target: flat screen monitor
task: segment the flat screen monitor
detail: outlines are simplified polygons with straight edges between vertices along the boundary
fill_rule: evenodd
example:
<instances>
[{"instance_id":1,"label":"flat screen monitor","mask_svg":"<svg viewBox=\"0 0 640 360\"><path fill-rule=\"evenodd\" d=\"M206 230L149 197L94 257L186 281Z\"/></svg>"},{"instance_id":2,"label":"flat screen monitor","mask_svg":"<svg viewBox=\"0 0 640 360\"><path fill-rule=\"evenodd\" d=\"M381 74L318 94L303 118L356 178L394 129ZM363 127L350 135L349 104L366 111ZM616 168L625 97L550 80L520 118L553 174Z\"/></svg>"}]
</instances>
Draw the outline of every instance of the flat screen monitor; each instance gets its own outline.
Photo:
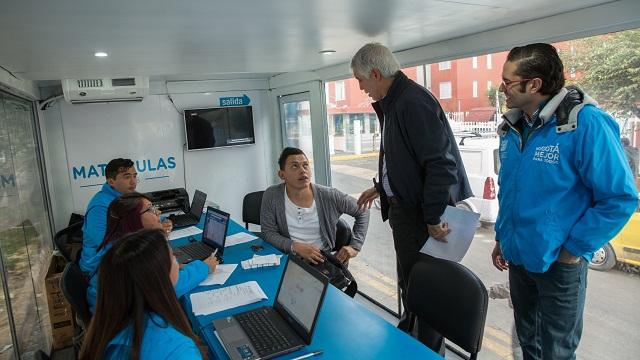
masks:
<instances>
[{"instance_id":1,"label":"flat screen monitor","mask_svg":"<svg viewBox=\"0 0 640 360\"><path fill-rule=\"evenodd\" d=\"M190 109L184 110L185 127L187 147L187 150L196 150L239 145L254 144L255 142L252 111L252 106L245 106L241 107L229 107L198 109Z\"/></svg>"}]
</instances>

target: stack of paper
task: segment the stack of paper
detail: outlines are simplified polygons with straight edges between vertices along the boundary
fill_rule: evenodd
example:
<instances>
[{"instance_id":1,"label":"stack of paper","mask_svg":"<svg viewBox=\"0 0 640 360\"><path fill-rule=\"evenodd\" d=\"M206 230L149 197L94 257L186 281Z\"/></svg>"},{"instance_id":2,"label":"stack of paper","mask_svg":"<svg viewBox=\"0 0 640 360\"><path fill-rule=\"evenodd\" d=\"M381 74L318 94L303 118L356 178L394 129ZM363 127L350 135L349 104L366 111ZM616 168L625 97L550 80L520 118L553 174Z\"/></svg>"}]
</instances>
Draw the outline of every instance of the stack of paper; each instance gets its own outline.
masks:
<instances>
[{"instance_id":1,"label":"stack of paper","mask_svg":"<svg viewBox=\"0 0 640 360\"><path fill-rule=\"evenodd\" d=\"M220 285L224 284L228 279L237 266L237 264L220 264L216 266L215 273L209 274L207 278L199 284L199 286Z\"/></svg>"},{"instance_id":2,"label":"stack of paper","mask_svg":"<svg viewBox=\"0 0 640 360\"><path fill-rule=\"evenodd\" d=\"M203 232L203 230L198 228L194 226L192 226L185 228L171 231L168 237L169 240L174 240L176 239L199 234Z\"/></svg>"},{"instance_id":3,"label":"stack of paper","mask_svg":"<svg viewBox=\"0 0 640 360\"><path fill-rule=\"evenodd\" d=\"M271 254L264 256L254 255L253 258L246 260L242 261L241 264L243 269L250 269L262 267L279 266L282 255Z\"/></svg>"},{"instance_id":4,"label":"stack of paper","mask_svg":"<svg viewBox=\"0 0 640 360\"><path fill-rule=\"evenodd\" d=\"M226 247L227 247L247 242L251 241L258 238L254 235L249 233L244 232L240 232L226 237L225 246Z\"/></svg>"},{"instance_id":5,"label":"stack of paper","mask_svg":"<svg viewBox=\"0 0 640 360\"><path fill-rule=\"evenodd\" d=\"M267 299L267 297L256 281L251 281L227 287L191 294L190 297L192 304L192 309L195 315L206 315L245 305Z\"/></svg>"}]
</instances>

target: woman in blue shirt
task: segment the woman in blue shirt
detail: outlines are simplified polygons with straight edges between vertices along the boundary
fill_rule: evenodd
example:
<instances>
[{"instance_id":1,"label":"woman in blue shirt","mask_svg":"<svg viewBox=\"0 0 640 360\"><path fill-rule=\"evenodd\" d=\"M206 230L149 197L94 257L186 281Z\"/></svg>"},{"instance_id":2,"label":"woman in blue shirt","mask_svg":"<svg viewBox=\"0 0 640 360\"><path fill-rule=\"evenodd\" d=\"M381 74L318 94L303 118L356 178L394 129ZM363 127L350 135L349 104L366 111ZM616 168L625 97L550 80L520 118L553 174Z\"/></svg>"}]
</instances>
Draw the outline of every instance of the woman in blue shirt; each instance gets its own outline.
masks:
<instances>
[{"instance_id":1,"label":"woman in blue shirt","mask_svg":"<svg viewBox=\"0 0 640 360\"><path fill-rule=\"evenodd\" d=\"M107 214L107 228L105 237L96 254L86 266L90 273L90 279L87 294L87 299L91 312L95 311L98 283L97 269L105 253L123 236L141 229L163 229L158 209L154 206L146 195L134 192L122 195L110 204ZM194 261L180 269L180 279L175 286L176 295L180 297L196 287L217 267L217 260L215 256L201 261Z\"/></svg>"},{"instance_id":2,"label":"woman in blue shirt","mask_svg":"<svg viewBox=\"0 0 640 360\"><path fill-rule=\"evenodd\" d=\"M79 359L201 359L206 356L206 350L193 332L178 302L174 288L179 278L179 267L162 230L141 230L124 237L114 244L104 255L99 268L99 288L95 314L88 329L80 354Z\"/></svg>"}]
</instances>

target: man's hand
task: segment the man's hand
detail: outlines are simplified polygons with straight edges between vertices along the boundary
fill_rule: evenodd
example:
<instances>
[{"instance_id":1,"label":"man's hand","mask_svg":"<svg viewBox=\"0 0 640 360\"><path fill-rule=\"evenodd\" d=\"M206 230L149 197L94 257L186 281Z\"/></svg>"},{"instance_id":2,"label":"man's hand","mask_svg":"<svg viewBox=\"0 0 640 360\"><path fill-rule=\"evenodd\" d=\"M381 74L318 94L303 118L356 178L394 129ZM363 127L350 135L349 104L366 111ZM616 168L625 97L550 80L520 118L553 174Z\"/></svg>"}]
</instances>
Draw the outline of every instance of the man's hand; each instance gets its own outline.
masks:
<instances>
[{"instance_id":1,"label":"man's hand","mask_svg":"<svg viewBox=\"0 0 640 360\"><path fill-rule=\"evenodd\" d=\"M324 261L324 257L319 249L312 245L296 241L293 241L292 250L303 258L314 264L322 263Z\"/></svg>"},{"instance_id":2,"label":"man's hand","mask_svg":"<svg viewBox=\"0 0 640 360\"><path fill-rule=\"evenodd\" d=\"M427 225L428 229L428 234L432 237L438 241L447 243L446 236L452 231L448 227L447 223L440 222L439 224L435 225L431 225L429 224Z\"/></svg>"},{"instance_id":3,"label":"man's hand","mask_svg":"<svg viewBox=\"0 0 640 360\"><path fill-rule=\"evenodd\" d=\"M493 264L499 271L508 270L508 263L503 257L501 251L500 245L498 241L496 241L494 248L491 255Z\"/></svg>"},{"instance_id":4,"label":"man's hand","mask_svg":"<svg viewBox=\"0 0 640 360\"><path fill-rule=\"evenodd\" d=\"M345 263L351 258L353 258L357 256L359 252L359 251L351 247L352 246L345 245L337 252L335 256L340 262Z\"/></svg>"},{"instance_id":5,"label":"man's hand","mask_svg":"<svg viewBox=\"0 0 640 360\"><path fill-rule=\"evenodd\" d=\"M209 267L209 274L213 273L219 263L217 257L213 254L212 254L207 258L202 261Z\"/></svg>"},{"instance_id":6,"label":"man's hand","mask_svg":"<svg viewBox=\"0 0 640 360\"><path fill-rule=\"evenodd\" d=\"M163 226L163 229L167 234L171 232L172 228L172 221L168 219L166 219L161 222Z\"/></svg>"},{"instance_id":7,"label":"man's hand","mask_svg":"<svg viewBox=\"0 0 640 360\"><path fill-rule=\"evenodd\" d=\"M570 253L563 247L557 259L558 262L566 264L576 264L580 261L580 257L574 255Z\"/></svg>"},{"instance_id":8,"label":"man's hand","mask_svg":"<svg viewBox=\"0 0 640 360\"><path fill-rule=\"evenodd\" d=\"M375 187L373 187L366 190L362 193L357 201L357 206L358 204L359 209L370 209L375 199L377 199L380 195Z\"/></svg>"}]
</instances>

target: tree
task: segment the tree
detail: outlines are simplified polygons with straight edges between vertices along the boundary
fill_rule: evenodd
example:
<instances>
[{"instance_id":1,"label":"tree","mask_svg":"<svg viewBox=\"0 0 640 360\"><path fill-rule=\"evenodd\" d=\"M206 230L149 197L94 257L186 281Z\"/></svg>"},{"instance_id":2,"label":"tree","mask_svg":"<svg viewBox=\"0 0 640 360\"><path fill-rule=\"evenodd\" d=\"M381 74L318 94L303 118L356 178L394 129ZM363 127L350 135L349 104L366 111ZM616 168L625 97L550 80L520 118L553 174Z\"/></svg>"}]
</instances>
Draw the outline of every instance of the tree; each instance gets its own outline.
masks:
<instances>
[{"instance_id":1,"label":"tree","mask_svg":"<svg viewBox=\"0 0 640 360\"><path fill-rule=\"evenodd\" d=\"M505 111L505 97L504 93L498 91L500 89L493 86L491 86L487 91L486 95L491 106L495 108L496 106L496 93L497 95L499 100L500 108L500 113L504 113Z\"/></svg>"},{"instance_id":2,"label":"tree","mask_svg":"<svg viewBox=\"0 0 640 360\"><path fill-rule=\"evenodd\" d=\"M569 83L573 83L580 87L597 101L603 109L617 116L627 117L633 115L640 118L640 28L611 34L607 34L568 42L568 47L561 46L560 54L565 65L565 69L570 75Z\"/></svg>"}]
</instances>

